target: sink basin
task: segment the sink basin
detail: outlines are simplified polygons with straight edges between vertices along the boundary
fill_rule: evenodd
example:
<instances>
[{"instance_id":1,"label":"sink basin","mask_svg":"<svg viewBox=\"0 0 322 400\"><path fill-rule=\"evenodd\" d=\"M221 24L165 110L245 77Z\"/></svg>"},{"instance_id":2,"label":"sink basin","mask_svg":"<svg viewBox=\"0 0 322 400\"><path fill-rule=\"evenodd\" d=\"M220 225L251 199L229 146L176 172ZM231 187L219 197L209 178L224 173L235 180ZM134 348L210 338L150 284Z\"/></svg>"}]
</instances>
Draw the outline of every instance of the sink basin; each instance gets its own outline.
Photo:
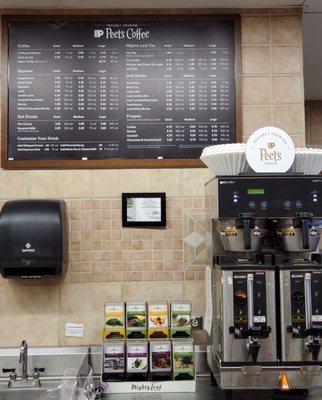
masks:
<instances>
[{"instance_id":1,"label":"sink basin","mask_svg":"<svg viewBox=\"0 0 322 400\"><path fill-rule=\"evenodd\" d=\"M47 396L49 400L55 400L57 396L57 392L55 390L58 386L60 382L44 382L41 387L37 388L8 388L1 385L0 388L0 399L3 400L47 400Z\"/></svg>"},{"instance_id":2,"label":"sink basin","mask_svg":"<svg viewBox=\"0 0 322 400\"><path fill-rule=\"evenodd\" d=\"M32 389L6 389L0 390L0 399L3 400L40 400L46 392L46 389L42 388L34 388Z\"/></svg>"}]
</instances>

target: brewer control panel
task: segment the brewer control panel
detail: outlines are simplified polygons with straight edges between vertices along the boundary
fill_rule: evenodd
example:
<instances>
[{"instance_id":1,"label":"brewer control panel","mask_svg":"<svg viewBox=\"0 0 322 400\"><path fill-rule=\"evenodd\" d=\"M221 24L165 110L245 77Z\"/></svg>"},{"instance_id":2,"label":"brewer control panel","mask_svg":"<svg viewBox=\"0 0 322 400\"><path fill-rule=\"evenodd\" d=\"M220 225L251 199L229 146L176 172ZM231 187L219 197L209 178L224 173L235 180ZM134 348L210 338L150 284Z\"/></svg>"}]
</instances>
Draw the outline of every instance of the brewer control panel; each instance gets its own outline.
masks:
<instances>
[{"instance_id":1,"label":"brewer control panel","mask_svg":"<svg viewBox=\"0 0 322 400\"><path fill-rule=\"evenodd\" d=\"M241 214L250 213L255 217L270 218L293 218L306 213L315 218L322 217L322 176L286 176L244 176L218 177L218 196L219 218L235 218L240 216Z\"/></svg>"}]
</instances>

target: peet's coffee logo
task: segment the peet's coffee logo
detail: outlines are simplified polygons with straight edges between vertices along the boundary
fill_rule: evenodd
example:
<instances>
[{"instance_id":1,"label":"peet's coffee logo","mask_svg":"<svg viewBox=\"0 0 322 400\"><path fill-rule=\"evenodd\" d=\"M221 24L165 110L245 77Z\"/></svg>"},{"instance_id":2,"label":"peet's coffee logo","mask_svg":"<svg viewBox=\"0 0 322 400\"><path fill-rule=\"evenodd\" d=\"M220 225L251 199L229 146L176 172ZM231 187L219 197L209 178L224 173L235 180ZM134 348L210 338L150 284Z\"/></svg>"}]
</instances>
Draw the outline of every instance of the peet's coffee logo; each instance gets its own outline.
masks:
<instances>
[{"instance_id":1,"label":"peet's coffee logo","mask_svg":"<svg viewBox=\"0 0 322 400\"><path fill-rule=\"evenodd\" d=\"M259 149L260 153L260 160L263 161L280 161L282 156L281 152L276 150L276 144L271 142L267 144L267 148L261 148Z\"/></svg>"},{"instance_id":2,"label":"peet's coffee logo","mask_svg":"<svg viewBox=\"0 0 322 400\"><path fill-rule=\"evenodd\" d=\"M293 141L287 133L281 129L276 127L268 126L269 127L264 127L257 130L251 135L246 144L246 158L250 166L255 172L262 173L281 173L289 170L293 163L295 155L295 150Z\"/></svg>"},{"instance_id":3,"label":"peet's coffee logo","mask_svg":"<svg viewBox=\"0 0 322 400\"><path fill-rule=\"evenodd\" d=\"M94 38L103 38L103 37L107 39L128 39L132 40L133 39L137 40L148 39L150 35L150 33L147 29L146 31L142 30L142 28L129 28L125 30L119 29L115 29L108 27L109 28L101 29L95 29L94 32Z\"/></svg>"}]
</instances>

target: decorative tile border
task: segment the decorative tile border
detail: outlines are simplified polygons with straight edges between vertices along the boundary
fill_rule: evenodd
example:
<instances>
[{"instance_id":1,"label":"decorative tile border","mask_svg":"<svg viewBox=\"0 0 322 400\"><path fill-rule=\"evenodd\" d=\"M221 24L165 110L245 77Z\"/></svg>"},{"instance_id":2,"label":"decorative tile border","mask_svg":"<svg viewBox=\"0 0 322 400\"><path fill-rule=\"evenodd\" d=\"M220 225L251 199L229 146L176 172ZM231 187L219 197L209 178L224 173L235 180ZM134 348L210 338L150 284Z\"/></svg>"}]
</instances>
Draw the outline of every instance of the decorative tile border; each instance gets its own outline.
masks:
<instances>
[{"instance_id":1,"label":"decorative tile border","mask_svg":"<svg viewBox=\"0 0 322 400\"><path fill-rule=\"evenodd\" d=\"M207 262L206 242L205 241L205 216L204 201L202 201L201 208L195 209L186 209L183 211L184 217L183 216L184 230L184 259L185 269L189 269L198 268L203 269Z\"/></svg>"}]
</instances>

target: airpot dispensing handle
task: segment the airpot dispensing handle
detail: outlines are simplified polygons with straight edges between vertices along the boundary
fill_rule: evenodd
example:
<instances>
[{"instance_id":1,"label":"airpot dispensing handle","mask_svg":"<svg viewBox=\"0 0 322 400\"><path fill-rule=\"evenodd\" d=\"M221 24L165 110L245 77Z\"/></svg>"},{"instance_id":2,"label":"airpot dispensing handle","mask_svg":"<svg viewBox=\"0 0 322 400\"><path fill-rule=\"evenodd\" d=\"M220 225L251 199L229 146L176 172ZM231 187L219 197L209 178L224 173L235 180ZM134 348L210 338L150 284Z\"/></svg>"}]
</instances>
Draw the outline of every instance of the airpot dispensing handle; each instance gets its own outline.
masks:
<instances>
[{"instance_id":1,"label":"airpot dispensing handle","mask_svg":"<svg viewBox=\"0 0 322 400\"><path fill-rule=\"evenodd\" d=\"M302 222L302 235L303 249L308 249L310 248L309 239L309 223L308 219L303 219Z\"/></svg>"},{"instance_id":2,"label":"airpot dispensing handle","mask_svg":"<svg viewBox=\"0 0 322 400\"><path fill-rule=\"evenodd\" d=\"M244 250L251 250L251 229L255 227L254 215L252 214L246 213L248 214L240 214L240 216L236 221L236 228L238 229L242 228L243 229L244 243Z\"/></svg>"},{"instance_id":3,"label":"airpot dispensing handle","mask_svg":"<svg viewBox=\"0 0 322 400\"><path fill-rule=\"evenodd\" d=\"M302 232L302 245L304 250L309 250L310 248L310 244L309 240L310 234L310 227L312 215L309 213L298 213L296 218L293 223L294 224L294 228L301 228Z\"/></svg>"},{"instance_id":4,"label":"airpot dispensing handle","mask_svg":"<svg viewBox=\"0 0 322 400\"><path fill-rule=\"evenodd\" d=\"M250 250L251 248L251 236L250 225L250 221L249 219L245 219L244 222L244 249L246 250Z\"/></svg>"}]
</instances>

